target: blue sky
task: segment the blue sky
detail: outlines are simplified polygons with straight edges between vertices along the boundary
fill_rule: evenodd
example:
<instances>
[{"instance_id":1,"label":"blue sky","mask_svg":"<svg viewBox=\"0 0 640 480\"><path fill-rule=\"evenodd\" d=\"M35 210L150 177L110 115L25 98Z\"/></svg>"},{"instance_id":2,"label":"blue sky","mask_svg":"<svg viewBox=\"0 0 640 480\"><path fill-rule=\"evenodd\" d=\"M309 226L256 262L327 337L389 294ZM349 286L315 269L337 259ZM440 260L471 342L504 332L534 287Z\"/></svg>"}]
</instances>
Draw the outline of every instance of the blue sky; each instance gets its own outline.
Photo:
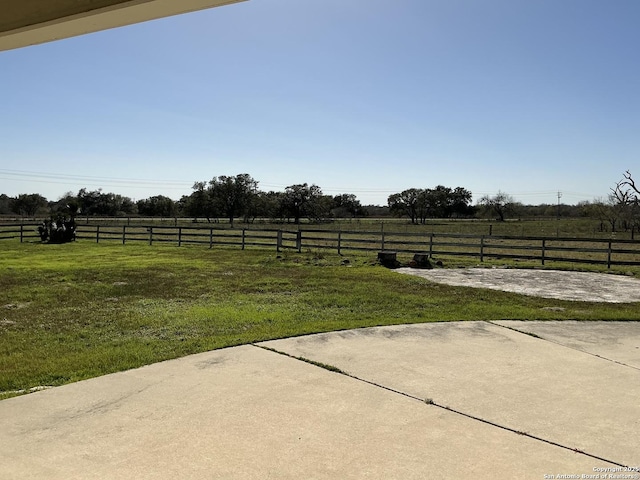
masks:
<instances>
[{"instance_id":1,"label":"blue sky","mask_svg":"<svg viewBox=\"0 0 640 480\"><path fill-rule=\"evenodd\" d=\"M566 204L606 196L627 169L640 179L640 3L636 0L253 0L241 3L7 52L0 52L0 194L41 193L52 201L68 191L101 188L138 199L160 194L176 199L191 192L192 183L221 175L252 174L262 190L281 190L294 183L316 183L326 194L355 193L364 204L386 204L388 195L412 187L461 186L473 191L474 199L503 190L526 204L556 203L558 190Z\"/></svg>"}]
</instances>

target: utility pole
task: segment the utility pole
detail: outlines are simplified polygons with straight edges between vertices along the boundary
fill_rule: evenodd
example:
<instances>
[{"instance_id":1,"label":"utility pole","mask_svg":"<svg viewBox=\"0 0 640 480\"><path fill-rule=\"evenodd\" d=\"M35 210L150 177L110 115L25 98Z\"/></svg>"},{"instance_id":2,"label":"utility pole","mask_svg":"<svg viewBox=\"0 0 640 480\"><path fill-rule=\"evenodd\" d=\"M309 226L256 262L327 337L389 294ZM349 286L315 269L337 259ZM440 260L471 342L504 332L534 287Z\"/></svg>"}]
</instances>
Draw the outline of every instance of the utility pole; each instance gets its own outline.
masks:
<instances>
[{"instance_id":1,"label":"utility pole","mask_svg":"<svg viewBox=\"0 0 640 480\"><path fill-rule=\"evenodd\" d=\"M562 196L562 194L559 190L557 193L558 202L557 207L557 220L561 219L560 218L560 200Z\"/></svg>"}]
</instances>

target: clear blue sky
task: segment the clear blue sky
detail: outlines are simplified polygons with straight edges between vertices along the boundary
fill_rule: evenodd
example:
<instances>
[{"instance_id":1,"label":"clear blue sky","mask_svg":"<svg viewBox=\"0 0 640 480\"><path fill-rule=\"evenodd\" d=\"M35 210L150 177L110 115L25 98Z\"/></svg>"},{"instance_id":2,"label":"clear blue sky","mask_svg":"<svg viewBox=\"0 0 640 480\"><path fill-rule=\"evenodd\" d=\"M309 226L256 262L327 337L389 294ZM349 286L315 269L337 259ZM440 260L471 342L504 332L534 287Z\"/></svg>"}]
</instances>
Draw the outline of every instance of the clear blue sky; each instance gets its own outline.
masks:
<instances>
[{"instance_id":1,"label":"clear blue sky","mask_svg":"<svg viewBox=\"0 0 640 480\"><path fill-rule=\"evenodd\" d=\"M474 200L500 190L527 204L556 203L559 190L564 204L604 197L627 169L640 179L640 0L252 0L242 3L22 49L0 53L0 194L40 193L51 200L84 187L118 193L138 199L161 194L177 199L191 192L192 183L221 175L252 174L262 190L282 190L291 183L316 183L326 194L355 193L364 204L385 204L389 194L413 187L461 186L473 191Z\"/></svg>"}]
</instances>

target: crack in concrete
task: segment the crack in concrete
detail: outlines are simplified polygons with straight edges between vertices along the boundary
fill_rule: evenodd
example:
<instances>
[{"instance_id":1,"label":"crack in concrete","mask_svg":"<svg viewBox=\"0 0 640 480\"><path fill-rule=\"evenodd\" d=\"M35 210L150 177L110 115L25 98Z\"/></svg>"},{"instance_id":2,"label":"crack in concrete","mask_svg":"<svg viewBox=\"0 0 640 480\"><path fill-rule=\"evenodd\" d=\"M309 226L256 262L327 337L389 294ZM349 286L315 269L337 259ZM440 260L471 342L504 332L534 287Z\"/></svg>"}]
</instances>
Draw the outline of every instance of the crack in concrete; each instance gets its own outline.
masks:
<instances>
[{"instance_id":1,"label":"crack in concrete","mask_svg":"<svg viewBox=\"0 0 640 480\"><path fill-rule=\"evenodd\" d=\"M303 357L298 357L276 349L256 344L251 344L252 346L316 366L381 389L436 407L497 428L557 447L601 461L625 468L629 468L628 465L611 460L574 448L503 425L497 423L441 404L430 398L425 399L369 380L364 379L352 374L346 372L334 366L310 360ZM526 334L523 331L518 333Z\"/></svg>"},{"instance_id":2,"label":"crack in concrete","mask_svg":"<svg viewBox=\"0 0 640 480\"><path fill-rule=\"evenodd\" d=\"M558 341L547 338L535 333L517 329L517 328L499 324L489 320L485 320L484 322L495 326L511 330L518 333L526 335L544 341L558 345L565 348L585 354L607 361L623 366L634 369L640 370L638 367L621 362L617 360L613 359L597 354L593 353L574 347L569 346Z\"/></svg>"}]
</instances>

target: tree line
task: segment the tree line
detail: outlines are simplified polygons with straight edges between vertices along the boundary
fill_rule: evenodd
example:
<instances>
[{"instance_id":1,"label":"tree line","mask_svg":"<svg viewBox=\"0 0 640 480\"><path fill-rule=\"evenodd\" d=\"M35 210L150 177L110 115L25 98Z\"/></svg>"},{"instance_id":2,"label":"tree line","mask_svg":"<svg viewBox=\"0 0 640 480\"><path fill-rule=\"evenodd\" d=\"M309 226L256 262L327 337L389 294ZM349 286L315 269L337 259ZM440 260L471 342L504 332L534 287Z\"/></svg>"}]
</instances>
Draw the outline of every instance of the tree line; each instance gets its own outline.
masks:
<instances>
[{"instance_id":1,"label":"tree line","mask_svg":"<svg viewBox=\"0 0 640 480\"><path fill-rule=\"evenodd\" d=\"M248 223L260 218L281 222L320 221L333 218L382 217L392 216L405 217L413 224L424 224L430 218L489 218L499 221L514 218L543 216L548 217L591 217L599 220L601 231L636 230L640 229L640 192L628 170L612 189L607 198L581 202L576 205L557 204L523 205L504 192L483 196L473 205L471 192L463 187L452 188L441 185L430 188L411 188L389 195L386 205L362 205L355 194L325 195L319 185L303 183L288 186L282 191L263 191L258 188L259 182L246 173L230 176L217 176L208 181L195 181L190 195L184 195L177 201L160 194L136 201L119 194L83 188L76 194L68 192L56 201L49 201L40 194L21 194L15 197L0 194L0 214L13 214L28 217L39 215L59 216L122 216L206 218L210 223L225 218L231 225L238 220Z\"/></svg>"},{"instance_id":2,"label":"tree line","mask_svg":"<svg viewBox=\"0 0 640 480\"><path fill-rule=\"evenodd\" d=\"M352 218L374 216L405 215L399 201L393 201L391 195L387 206L363 205L355 194L325 195L319 185L303 183L288 186L282 191L263 191L258 188L259 183L251 175L245 173L232 176L217 176L208 181L195 181L190 195L185 195L176 201L166 196L158 195L136 201L128 197L98 189L93 191L83 188L76 194L69 192L54 202L50 202L40 194L22 194L15 197L0 195L0 214L14 214L33 218L36 214L100 216L186 217L207 219L210 223L222 218L232 224L238 220L249 223L260 217L274 221L298 223L303 219L315 222L333 218ZM435 189L421 189L420 192L435 192L426 196L431 202L427 208L430 216L444 217L472 215L471 192L461 188L452 189L438 185Z\"/></svg>"}]
</instances>

